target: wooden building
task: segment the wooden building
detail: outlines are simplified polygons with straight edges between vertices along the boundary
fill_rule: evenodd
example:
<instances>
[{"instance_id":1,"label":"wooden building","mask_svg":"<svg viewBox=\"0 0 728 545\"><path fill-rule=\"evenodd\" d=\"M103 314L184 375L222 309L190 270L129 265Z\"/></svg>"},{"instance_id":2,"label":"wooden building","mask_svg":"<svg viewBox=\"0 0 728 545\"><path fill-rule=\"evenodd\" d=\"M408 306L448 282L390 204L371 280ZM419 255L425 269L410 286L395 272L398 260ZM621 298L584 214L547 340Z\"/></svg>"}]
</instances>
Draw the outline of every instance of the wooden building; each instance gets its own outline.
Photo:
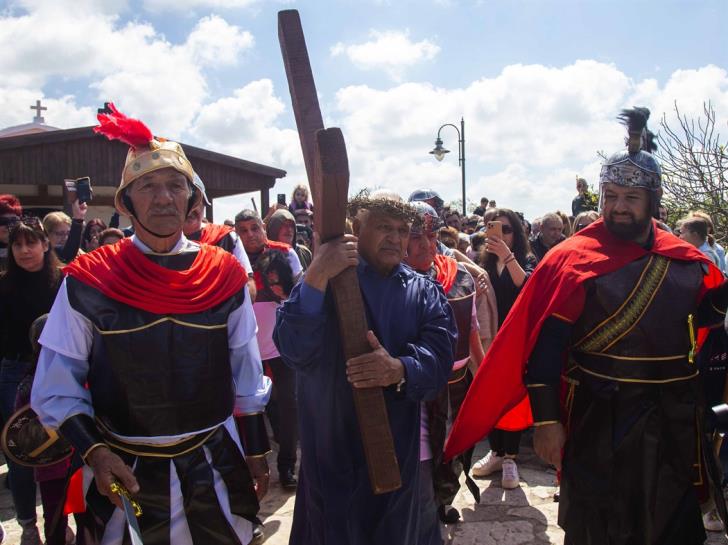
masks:
<instances>
[{"instance_id":1,"label":"wooden building","mask_svg":"<svg viewBox=\"0 0 728 545\"><path fill-rule=\"evenodd\" d=\"M106 220L113 211L113 196L119 184L128 146L118 141L111 141L93 132L92 126L63 130L53 130L0 137L0 193L10 193L18 196L24 207L42 209L64 209L64 180L87 176L91 178L94 195L87 218L100 217ZM181 144L193 167L204 182L209 199L260 191L261 210L266 211L269 205L269 191L279 178L286 176L286 171L199 148ZM208 218L212 217L211 210L207 210Z\"/></svg>"}]
</instances>

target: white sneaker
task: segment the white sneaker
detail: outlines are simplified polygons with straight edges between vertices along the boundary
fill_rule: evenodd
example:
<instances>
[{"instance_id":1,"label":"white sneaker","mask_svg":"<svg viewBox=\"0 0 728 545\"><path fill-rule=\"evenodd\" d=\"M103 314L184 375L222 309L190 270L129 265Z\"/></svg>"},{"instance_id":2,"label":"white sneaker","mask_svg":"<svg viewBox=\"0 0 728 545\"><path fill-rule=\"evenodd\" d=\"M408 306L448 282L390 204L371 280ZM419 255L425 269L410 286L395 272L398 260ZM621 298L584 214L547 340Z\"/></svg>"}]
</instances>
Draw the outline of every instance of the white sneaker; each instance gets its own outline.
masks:
<instances>
[{"instance_id":1,"label":"white sneaker","mask_svg":"<svg viewBox=\"0 0 728 545\"><path fill-rule=\"evenodd\" d=\"M505 458L502 463L502 488L507 489L514 489L520 487L520 479L517 466L514 460L510 458Z\"/></svg>"},{"instance_id":2,"label":"white sneaker","mask_svg":"<svg viewBox=\"0 0 728 545\"><path fill-rule=\"evenodd\" d=\"M486 456L476 462L472 467L472 475L476 477L484 477L501 470L503 462L503 457L498 456L491 450Z\"/></svg>"},{"instance_id":3,"label":"white sneaker","mask_svg":"<svg viewBox=\"0 0 728 545\"><path fill-rule=\"evenodd\" d=\"M703 522L705 530L712 532L720 532L724 531L724 527L723 523L719 517L715 508L708 512L703 515Z\"/></svg>"}]
</instances>

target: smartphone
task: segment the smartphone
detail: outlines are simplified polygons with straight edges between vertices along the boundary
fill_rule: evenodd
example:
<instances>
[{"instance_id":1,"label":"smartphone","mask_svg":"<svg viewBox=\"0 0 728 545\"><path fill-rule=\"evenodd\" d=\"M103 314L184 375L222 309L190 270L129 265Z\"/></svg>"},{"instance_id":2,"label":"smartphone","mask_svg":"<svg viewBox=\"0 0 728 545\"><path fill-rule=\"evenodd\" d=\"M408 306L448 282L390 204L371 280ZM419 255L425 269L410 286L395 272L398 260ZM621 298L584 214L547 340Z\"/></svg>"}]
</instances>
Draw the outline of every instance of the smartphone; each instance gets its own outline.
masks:
<instances>
[{"instance_id":1,"label":"smartphone","mask_svg":"<svg viewBox=\"0 0 728 545\"><path fill-rule=\"evenodd\" d=\"M90 178L88 177L83 177L75 180L76 192L79 203L86 203L92 201L92 194Z\"/></svg>"},{"instance_id":2,"label":"smartphone","mask_svg":"<svg viewBox=\"0 0 728 545\"><path fill-rule=\"evenodd\" d=\"M486 237L489 239L494 236L501 239L503 238L502 225L502 221L488 221L486 228Z\"/></svg>"},{"instance_id":3,"label":"smartphone","mask_svg":"<svg viewBox=\"0 0 728 545\"><path fill-rule=\"evenodd\" d=\"M286 205L286 195L284 194L277 194L277 203L282 205Z\"/></svg>"}]
</instances>

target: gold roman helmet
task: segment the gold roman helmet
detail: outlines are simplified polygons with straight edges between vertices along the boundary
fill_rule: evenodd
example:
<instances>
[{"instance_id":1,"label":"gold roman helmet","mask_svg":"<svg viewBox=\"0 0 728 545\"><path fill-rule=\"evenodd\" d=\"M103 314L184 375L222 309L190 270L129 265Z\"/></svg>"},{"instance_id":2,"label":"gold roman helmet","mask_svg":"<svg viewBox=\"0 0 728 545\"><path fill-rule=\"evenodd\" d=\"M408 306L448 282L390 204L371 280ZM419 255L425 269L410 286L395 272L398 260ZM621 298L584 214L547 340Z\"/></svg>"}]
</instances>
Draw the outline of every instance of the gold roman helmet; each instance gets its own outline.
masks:
<instances>
[{"instance_id":1,"label":"gold roman helmet","mask_svg":"<svg viewBox=\"0 0 728 545\"><path fill-rule=\"evenodd\" d=\"M180 144L161 138L155 138L148 127L142 122L136 119L130 118L117 110L113 103L107 103L104 109L100 110L97 117L99 125L94 127L94 131L105 136L110 140L117 139L130 146L124 166L120 185L116 192L114 201L116 209L121 213L128 216L132 215L125 203L123 197L124 191L132 182L148 173L165 168L173 168L185 176L193 189L194 171ZM193 201L189 205L190 209L200 203L202 195L199 191L195 191L192 197Z\"/></svg>"}]
</instances>

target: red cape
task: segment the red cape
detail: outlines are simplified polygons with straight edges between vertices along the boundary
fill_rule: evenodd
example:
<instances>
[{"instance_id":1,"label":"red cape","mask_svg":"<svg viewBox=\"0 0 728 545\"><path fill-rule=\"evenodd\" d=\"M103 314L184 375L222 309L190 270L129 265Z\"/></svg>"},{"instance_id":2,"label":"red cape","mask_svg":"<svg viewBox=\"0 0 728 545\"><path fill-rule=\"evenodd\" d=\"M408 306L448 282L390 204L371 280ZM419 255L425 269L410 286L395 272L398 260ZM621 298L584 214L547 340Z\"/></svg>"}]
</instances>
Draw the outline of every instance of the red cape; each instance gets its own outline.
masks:
<instances>
[{"instance_id":1,"label":"red cape","mask_svg":"<svg viewBox=\"0 0 728 545\"><path fill-rule=\"evenodd\" d=\"M536 342L542 325L546 318L556 314L574 322L581 315L584 299L582 285L586 280L608 274L649 253L661 255L677 260L698 261L709 265L709 273L705 276L703 292L722 283L723 275L699 250L653 224L655 239L652 249L648 251L637 244L623 241L610 233L600 219L557 246L546 255L527 282L494 340L476 374L446 443L445 458L449 459L463 452L489 433L503 415L521 403L517 410L522 410L527 400L523 378L526 362Z\"/></svg>"},{"instance_id":2,"label":"red cape","mask_svg":"<svg viewBox=\"0 0 728 545\"><path fill-rule=\"evenodd\" d=\"M234 229L230 226L224 225L220 225L209 223L201 228L199 242L204 244L215 245L218 243Z\"/></svg>"},{"instance_id":3,"label":"red cape","mask_svg":"<svg viewBox=\"0 0 728 545\"><path fill-rule=\"evenodd\" d=\"M218 247L202 244L196 258L188 270L176 271L160 266L147 257L127 238L113 245L108 245L81 256L63 269L64 273L100 291L106 296L130 306L156 314L189 314L203 311L218 305L243 289L247 279L247 275L236 259L229 253Z\"/></svg>"},{"instance_id":4,"label":"red cape","mask_svg":"<svg viewBox=\"0 0 728 545\"><path fill-rule=\"evenodd\" d=\"M440 254L436 254L434 260L434 262L437 275L437 282L441 284L444 292L447 296L454 283L457 275L457 261L454 259Z\"/></svg>"}]
</instances>

